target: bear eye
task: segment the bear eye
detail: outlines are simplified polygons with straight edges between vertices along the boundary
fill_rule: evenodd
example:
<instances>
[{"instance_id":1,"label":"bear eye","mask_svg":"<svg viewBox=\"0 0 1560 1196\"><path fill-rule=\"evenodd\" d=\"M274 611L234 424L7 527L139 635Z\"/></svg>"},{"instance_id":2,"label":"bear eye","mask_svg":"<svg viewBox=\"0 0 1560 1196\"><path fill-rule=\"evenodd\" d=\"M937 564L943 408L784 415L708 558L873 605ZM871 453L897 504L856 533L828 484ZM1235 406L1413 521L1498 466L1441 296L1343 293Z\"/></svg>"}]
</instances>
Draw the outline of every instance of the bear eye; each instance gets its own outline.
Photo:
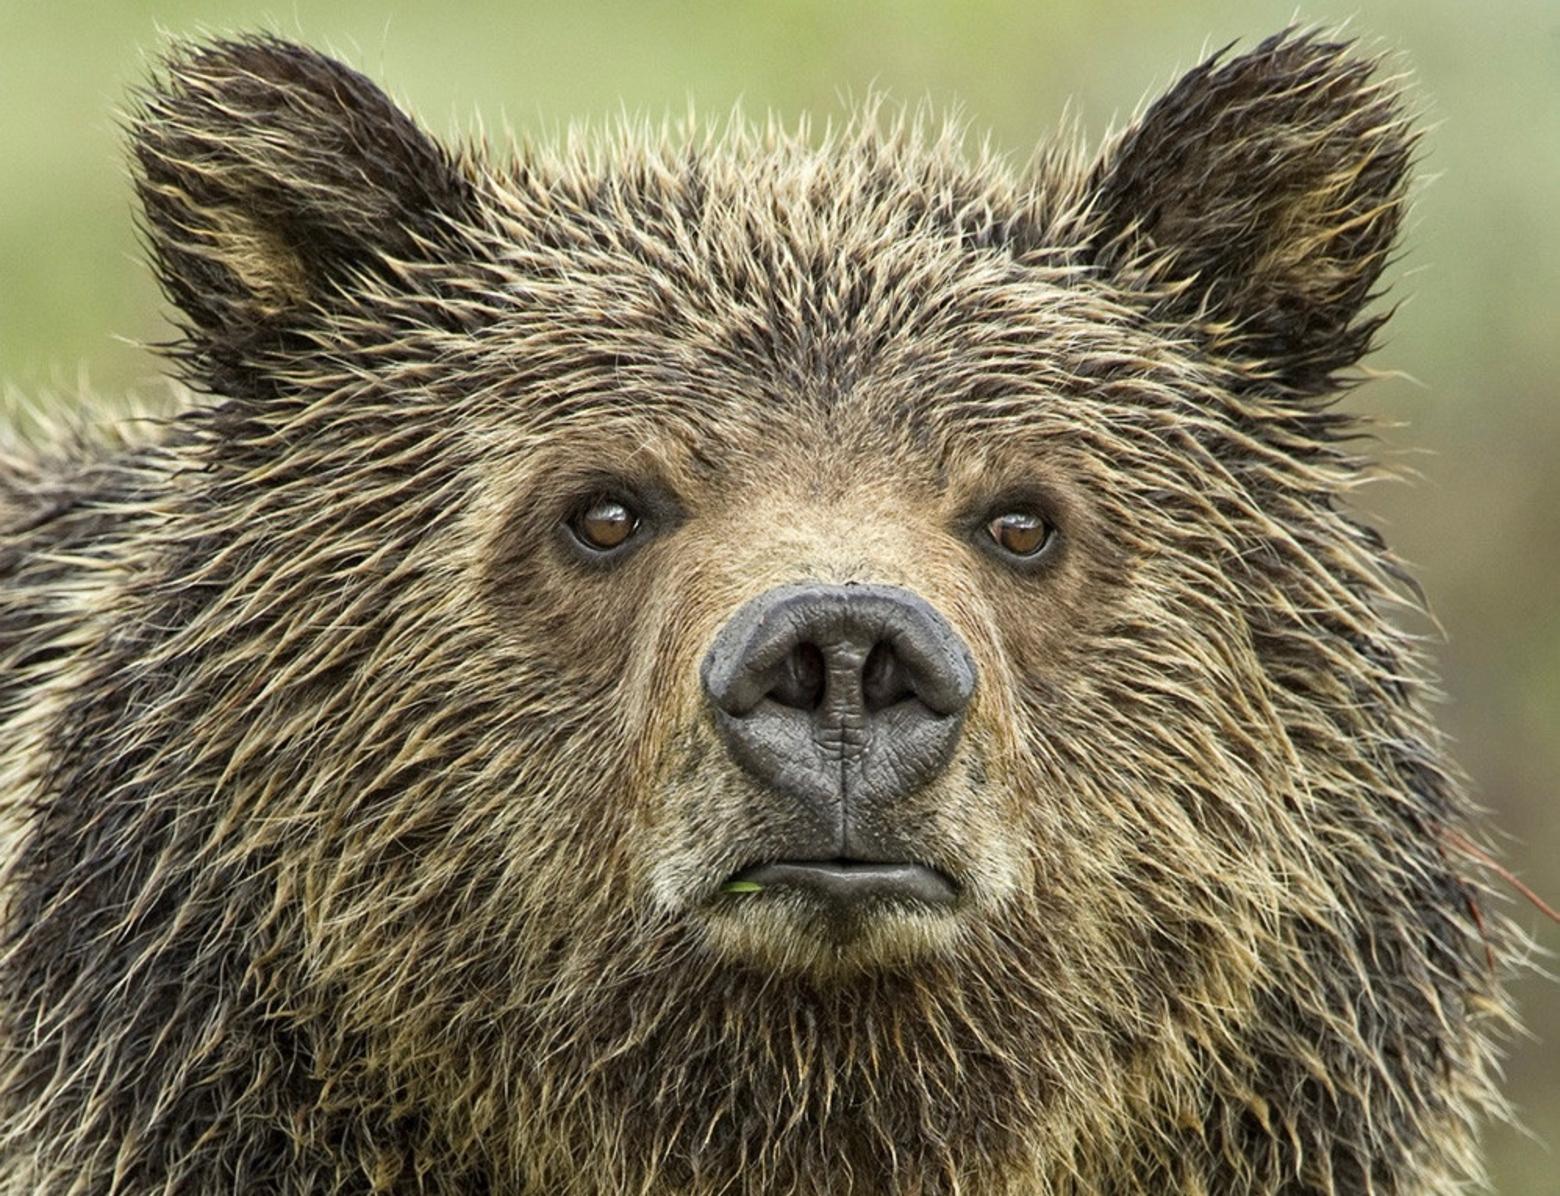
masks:
<instances>
[{"instance_id":1,"label":"bear eye","mask_svg":"<svg viewBox=\"0 0 1560 1196\"><path fill-rule=\"evenodd\" d=\"M569 521L570 530L581 545L596 552L609 552L620 547L629 541L640 527L640 516L622 500L607 498L594 500L575 513Z\"/></svg>"},{"instance_id":2,"label":"bear eye","mask_svg":"<svg viewBox=\"0 0 1560 1196\"><path fill-rule=\"evenodd\" d=\"M1017 509L1000 514L990 520L986 527L995 545L1005 553L1018 558L1031 558L1043 550L1052 538L1052 528L1045 518L1033 510Z\"/></svg>"}]
</instances>

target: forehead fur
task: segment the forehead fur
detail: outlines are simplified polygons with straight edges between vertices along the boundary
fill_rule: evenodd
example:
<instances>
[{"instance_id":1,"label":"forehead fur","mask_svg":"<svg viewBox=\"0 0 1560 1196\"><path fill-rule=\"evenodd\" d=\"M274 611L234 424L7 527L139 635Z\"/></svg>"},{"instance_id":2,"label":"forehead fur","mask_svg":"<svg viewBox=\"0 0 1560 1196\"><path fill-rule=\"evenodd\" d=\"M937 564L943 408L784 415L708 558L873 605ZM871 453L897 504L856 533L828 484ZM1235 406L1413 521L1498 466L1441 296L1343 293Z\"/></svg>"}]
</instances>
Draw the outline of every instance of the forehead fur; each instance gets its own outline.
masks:
<instances>
[{"instance_id":1,"label":"forehead fur","mask_svg":"<svg viewBox=\"0 0 1560 1196\"><path fill-rule=\"evenodd\" d=\"M522 146L495 162L482 150L450 155L359 74L301 48L260 38L183 50L145 97L134 131L148 226L166 286L189 320L184 356L196 381L229 393L273 390L301 344L373 350L387 367L402 357L385 333L457 336L447 349L504 349L546 369L585 370L653 355L662 374L731 362L776 402L831 402L886 359L1020 343L1054 355L1137 323L1178 341L1184 358L1217 361L1246 385L1315 392L1366 349L1374 320L1356 321L1396 227L1410 139L1394 92L1372 78L1373 65L1314 35L1281 34L1233 61L1209 60L1090 162L1069 137L1017 168L985 148L969 153L958 125L888 112L875 100L834 132L732 123L722 132L632 129L555 149Z\"/></svg>"}]
</instances>

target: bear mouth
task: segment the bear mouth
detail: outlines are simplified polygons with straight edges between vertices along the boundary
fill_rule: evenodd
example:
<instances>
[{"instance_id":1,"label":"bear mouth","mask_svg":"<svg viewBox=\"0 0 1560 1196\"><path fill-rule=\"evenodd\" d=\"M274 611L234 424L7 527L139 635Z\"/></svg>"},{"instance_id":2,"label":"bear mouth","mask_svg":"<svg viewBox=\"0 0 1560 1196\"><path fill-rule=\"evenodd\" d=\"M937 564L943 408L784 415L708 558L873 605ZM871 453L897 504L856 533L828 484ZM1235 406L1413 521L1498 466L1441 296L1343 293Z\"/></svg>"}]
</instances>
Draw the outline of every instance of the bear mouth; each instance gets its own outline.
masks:
<instances>
[{"instance_id":1,"label":"bear mouth","mask_svg":"<svg viewBox=\"0 0 1560 1196\"><path fill-rule=\"evenodd\" d=\"M918 905L937 910L950 909L957 901L961 888L942 870L912 861L871 861L846 857L822 859L775 860L750 866L734 874L720 887L723 894L757 896L775 889L792 892L819 901L841 913L883 903Z\"/></svg>"}]
</instances>

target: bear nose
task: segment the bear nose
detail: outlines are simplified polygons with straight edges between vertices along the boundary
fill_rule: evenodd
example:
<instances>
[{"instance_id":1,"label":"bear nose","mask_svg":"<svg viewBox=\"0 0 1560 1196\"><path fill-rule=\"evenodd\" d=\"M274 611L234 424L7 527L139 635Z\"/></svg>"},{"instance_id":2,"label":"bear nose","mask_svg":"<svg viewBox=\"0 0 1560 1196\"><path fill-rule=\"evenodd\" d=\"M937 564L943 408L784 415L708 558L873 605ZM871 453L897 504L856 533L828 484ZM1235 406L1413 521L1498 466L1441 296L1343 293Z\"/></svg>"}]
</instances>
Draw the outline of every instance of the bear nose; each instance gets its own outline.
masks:
<instances>
[{"instance_id":1,"label":"bear nose","mask_svg":"<svg viewBox=\"0 0 1560 1196\"><path fill-rule=\"evenodd\" d=\"M963 640L933 606L909 590L896 586L803 584L775 588L744 604L718 633L702 664L702 681L719 729L734 760L764 786L808 804L839 828L842 843L849 844L851 814L909 794L940 772L952 755L977 678L973 659Z\"/></svg>"}]
</instances>

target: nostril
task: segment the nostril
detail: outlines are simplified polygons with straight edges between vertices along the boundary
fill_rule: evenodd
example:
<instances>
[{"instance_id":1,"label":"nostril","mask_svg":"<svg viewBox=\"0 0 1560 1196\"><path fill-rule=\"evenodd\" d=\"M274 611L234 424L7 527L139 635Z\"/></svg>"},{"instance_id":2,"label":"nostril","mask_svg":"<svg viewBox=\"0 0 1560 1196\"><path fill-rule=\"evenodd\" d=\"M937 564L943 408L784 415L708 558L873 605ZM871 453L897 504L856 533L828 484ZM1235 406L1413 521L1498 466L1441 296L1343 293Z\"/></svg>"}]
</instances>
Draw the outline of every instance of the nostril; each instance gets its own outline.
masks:
<instances>
[{"instance_id":1,"label":"nostril","mask_svg":"<svg viewBox=\"0 0 1560 1196\"><path fill-rule=\"evenodd\" d=\"M864 664L862 681L864 702L869 713L875 713L916 694L911 677L888 640L880 640L873 646Z\"/></svg>"},{"instance_id":2,"label":"nostril","mask_svg":"<svg viewBox=\"0 0 1560 1196\"><path fill-rule=\"evenodd\" d=\"M795 647L786 657L767 696L782 706L807 711L816 710L822 703L824 691L826 666L822 650L815 643L803 642Z\"/></svg>"},{"instance_id":3,"label":"nostril","mask_svg":"<svg viewBox=\"0 0 1560 1196\"><path fill-rule=\"evenodd\" d=\"M853 826L871 843L879 833L871 827L885 803L914 792L938 775L953 757L976 678L974 662L965 643L934 607L912 592L894 586L833 586L811 583L774 588L742 605L716 634L699 670L716 728L733 762L766 789L802 802L824 857L853 840Z\"/></svg>"}]
</instances>

